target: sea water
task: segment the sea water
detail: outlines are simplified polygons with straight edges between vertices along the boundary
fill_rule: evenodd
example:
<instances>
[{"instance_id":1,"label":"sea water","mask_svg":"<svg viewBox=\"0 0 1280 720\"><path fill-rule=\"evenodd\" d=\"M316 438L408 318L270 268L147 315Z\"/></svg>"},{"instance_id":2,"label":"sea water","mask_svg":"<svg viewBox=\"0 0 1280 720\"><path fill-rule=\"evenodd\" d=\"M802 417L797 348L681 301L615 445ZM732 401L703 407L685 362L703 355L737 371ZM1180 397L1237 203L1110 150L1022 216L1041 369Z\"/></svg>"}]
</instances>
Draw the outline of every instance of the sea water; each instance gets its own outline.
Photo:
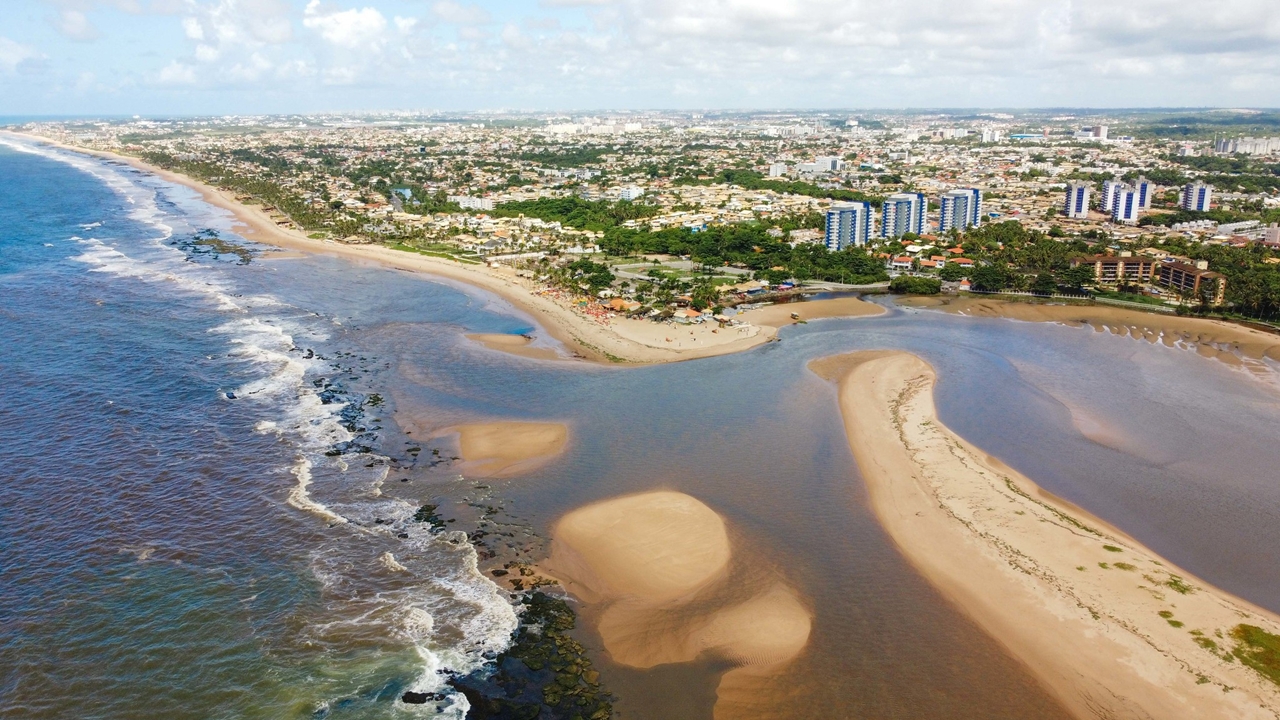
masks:
<instances>
[{"instance_id":1,"label":"sea water","mask_svg":"<svg viewBox=\"0 0 1280 720\"><path fill-rule=\"evenodd\" d=\"M379 368L350 349L341 303L309 308L276 291L279 271L269 260L222 251L204 240L229 230L228 217L185 190L119 165L8 140L0 151L0 364L7 385L0 418L7 437L0 455L0 713L6 717L265 717L463 716L467 701L444 685L450 673L469 673L505 647L516 620L508 599L476 570L475 551L466 540L410 522L417 505L379 492L394 462L368 449L380 443L379 417L368 402ZM428 706L397 702L408 689L440 696Z\"/></svg>"},{"instance_id":2,"label":"sea water","mask_svg":"<svg viewBox=\"0 0 1280 720\"><path fill-rule=\"evenodd\" d=\"M1056 493L1116 524L1193 574L1273 610L1279 610L1280 490L1271 469L1280 465L1280 403L1270 374L1246 372L1184 350L1082 329L895 309L879 317L817 321L784 329L781 341L731 356L640 369L535 361L488 350L464 338L466 332L539 332L534 322L494 296L426 277L322 256L293 257L236 239L229 218L186 191L122 166L68 155L0 149L0 366L7 381L0 528L6 550L0 570L0 709L6 717L376 717L462 715L466 702L444 683L451 674L473 671L503 648L517 619L506 596L479 572L495 551L537 560L554 519L585 502L661 487L687 491L726 517L737 550L794 585L815 616L810 647L768 683L757 717L1064 717L1032 675L913 572L875 521L847 445L834 387L806 370L809 359L857 349L898 348L918 353L937 367L939 417L960 434ZM567 422L571 438L562 459L506 481L468 479L450 460L449 440L431 435L455 423L491 418ZM590 646L624 718L709 718L720 667L698 663L638 671L612 665L587 626L578 634ZM425 503L464 527L468 512L501 518L505 546L480 548L458 532L432 533L411 517ZM200 241L205 229L256 253L249 260ZM417 707L397 701L407 689L439 693L440 701Z\"/></svg>"}]
</instances>

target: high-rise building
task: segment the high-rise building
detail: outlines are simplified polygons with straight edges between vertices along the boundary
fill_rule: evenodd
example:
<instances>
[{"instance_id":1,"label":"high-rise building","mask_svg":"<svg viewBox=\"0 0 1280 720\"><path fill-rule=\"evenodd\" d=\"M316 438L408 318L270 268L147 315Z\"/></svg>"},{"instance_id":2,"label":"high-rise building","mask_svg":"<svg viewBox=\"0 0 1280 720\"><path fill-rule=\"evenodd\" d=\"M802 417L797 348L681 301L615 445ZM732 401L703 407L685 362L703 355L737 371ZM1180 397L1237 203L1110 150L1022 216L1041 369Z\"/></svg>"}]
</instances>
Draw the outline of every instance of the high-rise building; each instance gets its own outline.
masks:
<instances>
[{"instance_id":1,"label":"high-rise building","mask_svg":"<svg viewBox=\"0 0 1280 720\"><path fill-rule=\"evenodd\" d=\"M1117 193L1125 184L1121 181L1117 179L1104 181L1103 186L1101 202L1101 211L1109 213L1114 210Z\"/></svg>"},{"instance_id":2,"label":"high-rise building","mask_svg":"<svg viewBox=\"0 0 1280 720\"><path fill-rule=\"evenodd\" d=\"M970 226L975 227L979 225L981 221L982 211L982 193L981 189L975 188L969 188L964 191L971 195L970 210Z\"/></svg>"},{"instance_id":3,"label":"high-rise building","mask_svg":"<svg viewBox=\"0 0 1280 720\"><path fill-rule=\"evenodd\" d=\"M1112 214L1113 223L1135 224L1138 222L1140 207L1138 192L1137 188L1126 184L1122 184L1117 188L1113 203Z\"/></svg>"},{"instance_id":4,"label":"high-rise building","mask_svg":"<svg viewBox=\"0 0 1280 720\"><path fill-rule=\"evenodd\" d=\"M1092 128L1093 137L1104 140L1108 139L1108 134L1109 128L1105 125L1097 125Z\"/></svg>"},{"instance_id":5,"label":"high-rise building","mask_svg":"<svg viewBox=\"0 0 1280 720\"><path fill-rule=\"evenodd\" d=\"M848 247L858 247L865 246L871 236L872 228L872 208L867 202L837 202L827 211L825 243L829 251L843 250Z\"/></svg>"},{"instance_id":6,"label":"high-rise building","mask_svg":"<svg viewBox=\"0 0 1280 720\"><path fill-rule=\"evenodd\" d=\"M1088 219L1090 186L1086 183L1080 182L1069 182L1067 188L1063 214L1070 218Z\"/></svg>"},{"instance_id":7,"label":"high-rise building","mask_svg":"<svg viewBox=\"0 0 1280 720\"><path fill-rule=\"evenodd\" d=\"M785 176L788 172L788 167L786 163L780 162L772 163L769 167L769 177L778 177Z\"/></svg>"},{"instance_id":8,"label":"high-rise building","mask_svg":"<svg viewBox=\"0 0 1280 720\"><path fill-rule=\"evenodd\" d=\"M1134 186L1138 192L1139 208L1143 210L1150 209L1153 194L1156 188L1155 184L1143 176L1139 176L1135 181Z\"/></svg>"},{"instance_id":9,"label":"high-rise building","mask_svg":"<svg viewBox=\"0 0 1280 720\"><path fill-rule=\"evenodd\" d=\"M900 193L889 196L883 203L882 210L881 238L896 238L908 233L923 234L927 229L926 217L927 203L923 194L915 193Z\"/></svg>"},{"instance_id":10,"label":"high-rise building","mask_svg":"<svg viewBox=\"0 0 1280 720\"><path fill-rule=\"evenodd\" d=\"M981 210L981 191L975 188L953 190L946 193L940 197L939 233L949 232L953 228L962 230L978 224Z\"/></svg>"},{"instance_id":11,"label":"high-rise building","mask_svg":"<svg viewBox=\"0 0 1280 720\"><path fill-rule=\"evenodd\" d=\"M1210 210L1211 202L1212 187L1199 181L1185 185L1182 191L1180 206L1187 211L1206 212Z\"/></svg>"}]
</instances>

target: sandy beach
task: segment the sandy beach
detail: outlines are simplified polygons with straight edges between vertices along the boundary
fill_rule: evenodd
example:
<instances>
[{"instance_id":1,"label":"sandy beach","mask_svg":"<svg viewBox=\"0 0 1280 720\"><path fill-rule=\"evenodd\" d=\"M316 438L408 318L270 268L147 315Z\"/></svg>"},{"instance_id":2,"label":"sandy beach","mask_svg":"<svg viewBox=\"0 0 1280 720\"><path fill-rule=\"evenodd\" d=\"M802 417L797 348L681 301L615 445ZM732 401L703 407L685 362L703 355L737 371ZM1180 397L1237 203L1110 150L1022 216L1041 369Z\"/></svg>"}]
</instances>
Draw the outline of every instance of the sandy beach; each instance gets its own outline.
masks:
<instances>
[{"instance_id":1,"label":"sandy beach","mask_svg":"<svg viewBox=\"0 0 1280 720\"><path fill-rule=\"evenodd\" d=\"M974 297L911 297L898 300L900 305L934 309L955 314L978 317L998 317L1030 322L1054 322L1076 327L1088 326L1098 331L1196 351L1203 356L1260 372L1268 369L1262 360L1280 361L1280 335L1233 323L1102 305L1077 305L1024 302Z\"/></svg>"},{"instance_id":2,"label":"sandy beach","mask_svg":"<svg viewBox=\"0 0 1280 720\"><path fill-rule=\"evenodd\" d=\"M839 384L839 399L850 445L864 479L874 513L903 554L921 574L1019 660L1077 717L1087 718L1275 718L1280 711L1280 687L1242 660L1256 658L1240 641L1255 629L1280 634L1280 618L1198 580L1092 515L1039 489L1033 482L952 433L938 421L933 402L934 370L909 353L882 351L825 358L809 365L814 372Z\"/></svg>"},{"instance_id":3,"label":"sandy beach","mask_svg":"<svg viewBox=\"0 0 1280 720\"><path fill-rule=\"evenodd\" d=\"M587 605L585 617L594 623L613 661L640 669L712 656L737 666L722 677L718 695L722 701L728 693L735 708L749 708L760 681L804 650L810 635L811 615L793 589L783 580L737 551L722 518L704 503L682 492L658 491L604 500L569 512L554 527L551 555L542 568ZM733 715L717 701L716 717Z\"/></svg>"},{"instance_id":4,"label":"sandy beach","mask_svg":"<svg viewBox=\"0 0 1280 720\"><path fill-rule=\"evenodd\" d=\"M238 202L232 193L125 155L66 145L41 136L21 134L25 138L59 148L120 162L197 191L206 202L230 212L236 220L235 232L250 240L298 252L332 255L435 276L480 288L498 295L537 320L541 327L579 358L607 364L650 364L682 361L743 351L774 339L780 326L791 324L790 311L759 314L751 327L718 329L714 323L683 326L619 317L600 320L576 311L572 305L517 275L512 268L469 264L393 249L374 244L360 245L313 239L298 230L278 224L259 207ZM808 308L800 314L806 319L843 315L862 315L882 312L877 306L850 298L827 302L826 308ZM485 344L490 348L522 356L553 360L549 355L490 338Z\"/></svg>"}]
</instances>

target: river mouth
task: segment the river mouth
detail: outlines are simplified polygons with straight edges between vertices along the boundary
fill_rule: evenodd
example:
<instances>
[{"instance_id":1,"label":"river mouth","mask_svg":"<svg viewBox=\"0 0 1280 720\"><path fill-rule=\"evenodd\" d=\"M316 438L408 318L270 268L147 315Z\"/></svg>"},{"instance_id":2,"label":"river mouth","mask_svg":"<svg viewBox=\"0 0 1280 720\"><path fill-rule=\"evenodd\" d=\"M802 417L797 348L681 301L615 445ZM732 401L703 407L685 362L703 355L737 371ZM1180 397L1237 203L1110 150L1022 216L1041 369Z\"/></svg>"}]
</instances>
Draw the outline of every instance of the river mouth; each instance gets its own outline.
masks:
<instances>
[{"instance_id":1,"label":"river mouth","mask_svg":"<svg viewBox=\"0 0 1280 720\"><path fill-rule=\"evenodd\" d=\"M57 463L33 464L30 449L6 449L9 466L27 468L18 519L45 517L50 482L63 494L87 493L78 533L19 521L25 596L4 606L30 621L3 629L48 670L126 668L135 637L108 624L76 625L74 612L37 618L30 601L41 591L82 608L113 591L134 617L159 616L176 667L189 650L234 637L240 665L205 688L195 678L121 674L133 684L70 679L60 688L116 717L148 694L163 707L207 716L232 705L246 715L340 707L362 717L391 717L406 711L399 699L426 667L411 638L360 625L354 633L313 634L327 602L343 621L360 617L360 603L388 588L410 597L428 584L405 581L399 566L427 578L445 567L458 570L449 589L510 587L502 565L545 560L555 524L577 508L621 496L667 489L693 497L723 518L734 545L792 589L813 618L809 640L794 660L730 698L733 717L1066 717L1031 674L915 573L877 522L846 441L834 388L805 367L811 359L866 349L908 349L938 368L938 415L949 427L1057 494L1097 514L1207 581L1270 609L1280 608L1280 581L1271 570L1279 549L1280 491L1269 480L1280 460L1272 429L1280 425L1275 390L1255 375L1182 349L1080 328L902 310L852 319L817 319L781 330L779 341L731 355L669 365L620 369L512 356L467 340L466 334L528 334L530 324L503 305L418 276L322 257L294 257L239 265L239 257L222 267L236 295L270 294L289 307L291 320L326 334L293 333L297 357L331 364L304 377L317 396L340 384L328 405L364 405L358 422L374 433L368 452L314 453L308 496L350 522L340 523L288 502L298 483L296 443L256 428L248 380L217 365L232 349L212 329L229 319L189 326L160 312L174 302L171 287L76 269L85 286L67 298L65 277L54 277L45 296L75 308L65 338L116 310L115 340L140 337L138 307L157 323L122 385L67 385L66 397L101 401L90 414L68 401L63 436L87 417L123 448L125 438L172 442L173 454L152 456L144 442L117 457L81 440L43 446ZM592 608L579 604L579 637L624 717L709 718L732 659L710 657L640 669L614 663L596 629ZM471 477L450 451L447 428L490 422L562 423L567 429L561 453L498 477ZM509 632L500 613L441 632L447 612L434 612L431 627L395 616L395 630L464 644ZM39 392L40 366L4 355L26 380L14 420L24 422L53 407ZM12 306L3 318L24 336L55 336L40 307ZM182 625L186 615L159 612L210 601L230 624ZM467 530L467 545L436 546L430 518L435 513L444 533ZM23 347L43 363L74 344L69 342ZM29 678L27 660L0 654L6 676ZM88 577L86 594L70 594L48 578ZM202 447L174 428L199 428L216 452L187 455ZM79 564L58 565L78 543L97 548ZM62 243L96 218L83 217L49 238ZM161 388L175 393L144 402L122 401ZM51 705L34 716L57 717L66 706ZM163 407L190 411L180 416L150 414ZM397 411L409 409L416 423L397 423ZM289 672L270 682L280 656ZM41 655L49 645L68 648L65 655ZM157 369L156 356L182 359Z\"/></svg>"}]
</instances>

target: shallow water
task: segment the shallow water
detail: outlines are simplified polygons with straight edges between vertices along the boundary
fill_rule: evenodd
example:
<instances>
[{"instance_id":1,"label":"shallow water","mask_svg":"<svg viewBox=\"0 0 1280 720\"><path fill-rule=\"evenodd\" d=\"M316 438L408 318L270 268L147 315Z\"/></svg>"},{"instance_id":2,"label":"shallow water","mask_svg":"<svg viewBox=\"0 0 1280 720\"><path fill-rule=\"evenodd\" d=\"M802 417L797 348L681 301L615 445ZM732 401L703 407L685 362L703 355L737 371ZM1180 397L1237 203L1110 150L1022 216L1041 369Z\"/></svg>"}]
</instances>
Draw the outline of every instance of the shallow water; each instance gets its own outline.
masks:
<instances>
[{"instance_id":1,"label":"shallow water","mask_svg":"<svg viewBox=\"0 0 1280 720\"><path fill-rule=\"evenodd\" d=\"M510 538L488 546L502 557L537 557L550 524L566 510L599 498L662 487L687 491L727 517L738 554L796 586L814 612L813 642L764 692L754 713L761 717L1061 717L1062 712L1021 667L949 605L902 560L871 514L846 442L833 387L805 370L809 359L854 349L896 347L919 353L938 368L938 413L953 429L1054 492L1109 520L1187 570L1270 609L1280 610L1280 578L1275 577L1280 491L1272 481L1280 407L1274 386L1195 353L1071 328L896 310L882 317L817 321L783 330L782 340L738 355L656 367L618 368L532 361L488 350L461 337L465 332L526 332L534 323L497 298L413 275L324 257L270 260L268 250L246 266L167 244L209 226L230 236L228 219L181 189L94 161L84 169L120 177L123 196L83 170L0 147L0 333L0 366L12 384L0 417L15 432L0 455L12 476L1 491L0 528L7 553L0 571L0 711L13 717L130 716L143 701L170 717L388 716L436 712L395 702L402 689L438 682L437 665L466 670L503 645L514 618L496 588L474 571L475 551L405 521L425 501L468 528L481 510ZM522 478L477 483L452 470L447 440L402 435L402 424L434 429L485 418L564 420L572 430L564 458ZM707 664L627 671L597 656L623 717L708 717L720 668ZM369 445L369 454L326 455L335 444ZM156 216L123 217L150 199ZM48 197L80 197L74 207L49 206Z\"/></svg>"}]
</instances>

